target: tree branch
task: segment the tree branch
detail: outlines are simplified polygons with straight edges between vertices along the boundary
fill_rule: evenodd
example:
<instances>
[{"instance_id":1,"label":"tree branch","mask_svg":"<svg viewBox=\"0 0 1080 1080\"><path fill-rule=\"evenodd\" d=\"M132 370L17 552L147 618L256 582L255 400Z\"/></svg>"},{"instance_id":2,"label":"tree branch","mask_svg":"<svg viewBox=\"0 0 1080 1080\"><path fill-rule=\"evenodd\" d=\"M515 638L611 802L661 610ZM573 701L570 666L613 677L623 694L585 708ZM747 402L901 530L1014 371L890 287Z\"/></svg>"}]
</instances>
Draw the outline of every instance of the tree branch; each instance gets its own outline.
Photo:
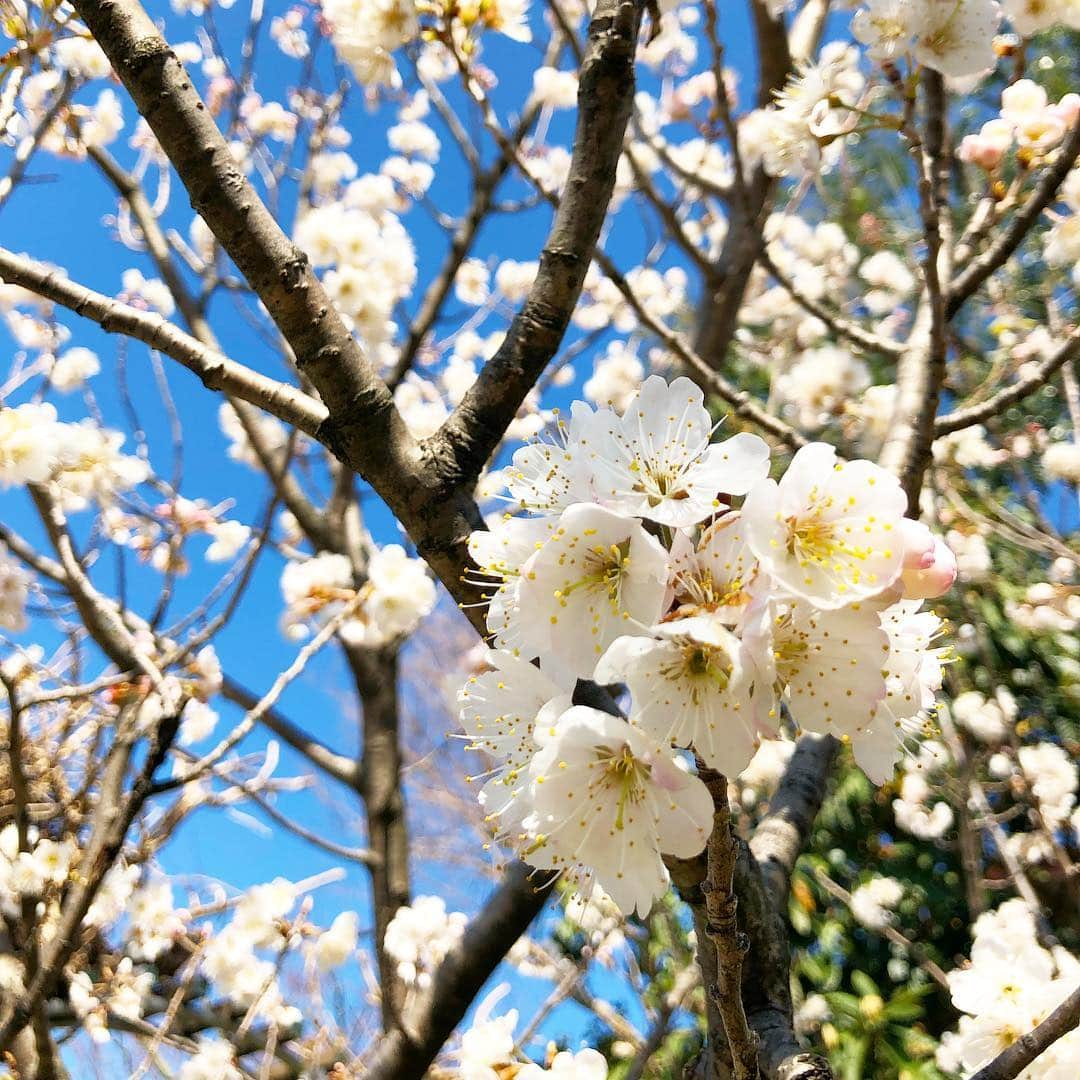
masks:
<instances>
[{"instance_id":1,"label":"tree branch","mask_svg":"<svg viewBox=\"0 0 1080 1080\"><path fill-rule=\"evenodd\" d=\"M327 411L320 402L295 388L263 375L230 359L186 334L160 315L135 308L73 282L58 271L0 248L0 277L7 283L18 285L95 322L108 332L119 333L142 342L175 360L198 376L206 387L221 391L257 406L314 437L327 417Z\"/></svg>"},{"instance_id":2,"label":"tree branch","mask_svg":"<svg viewBox=\"0 0 1080 1080\"><path fill-rule=\"evenodd\" d=\"M926 253L922 261L923 298L907 347L897 366L896 381L897 393L893 421L881 452L880 463L896 475L908 497L909 513L917 513L918 499L935 436L934 421L945 376L947 352L945 293L949 257L948 246L943 242L945 185L947 181L946 124L947 98L942 75L928 68L921 77L925 92L926 136L922 138L914 121L915 89L904 84L896 69L887 69L897 91L903 95L905 111L904 130L909 142L909 151L915 166Z\"/></svg>"},{"instance_id":3,"label":"tree branch","mask_svg":"<svg viewBox=\"0 0 1080 1080\"><path fill-rule=\"evenodd\" d=\"M769 811L759 823L750 842L750 849L760 868L767 890L782 909L786 901L792 872L824 798L827 779L841 744L834 737L805 733L800 737L782 780L769 802Z\"/></svg>"},{"instance_id":4,"label":"tree branch","mask_svg":"<svg viewBox=\"0 0 1080 1080\"><path fill-rule=\"evenodd\" d=\"M578 299L611 198L634 93L634 55L642 9L632 0L600 0L590 23L588 45L580 71L578 119L569 174L548 239L541 254L537 277L523 306L512 323L503 342L431 444L438 457L445 457L456 478L475 478L498 445L529 391L558 349Z\"/></svg>"},{"instance_id":5,"label":"tree branch","mask_svg":"<svg viewBox=\"0 0 1080 1080\"><path fill-rule=\"evenodd\" d=\"M838 336L847 340L865 350L896 358L903 353L904 347L901 343L866 330L862 327L803 293L790 278L779 269L768 252L767 245L763 242L759 258L762 265L800 307L821 321Z\"/></svg>"},{"instance_id":6,"label":"tree branch","mask_svg":"<svg viewBox=\"0 0 1080 1080\"><path fill-rule=\"evenodd\" d=\"M743 1004L741 983L743 959L749 948L749 938L738 928L738 901L732 886L738 850L732 830L726 778L711 769L700 769L700 774L713 798L714 811L712 831L707 844L707 872L702 888L707 918L706 930L708 945L699 940L698 948L713 948L716 954L716 982L706 986L707 993L715 1000L722 1022L735 1080L756 1080L758 1073L758 1057L755 1037L749 1029ZM722 1032L710 1031L710 1036L714 1041Z\"/></svg>"},{"instance_id":7,"label":"tree branch","mask_svg":"<svg viewBox=\"0 0 1080 1080\"><path fill-rule=\"evenodd\" d=\"M1080 328L1076 328L1062 345L1049 356L1045 358L1029 373L1020 377L1013 383L1003 388L981 403L953 411L936 419L934 427L935 436L946 435L983 422L1001 414L1005 410L1046 385L1053 376L1080 354Z\"/></svg>"},{"instance_id":8,"label":"tree branch","mask_svg":"<svg viewBox=\"0 0 1080 1080\"><path fill-rule=\"evenodd\" d=\"M964 303L1018 248L1043 211L1055 201L1059 188L1080 155L1080 122L1072 130L1062 146L1055 161L1045 172L1027 200L995 241L985 252L973 259L949 285L946 298L946 316L953 318Z\"/></svg>"},{"instance_id":9,"label":"tree branch","mask_svg":"<svg viewBox=\"0 0 1080 1080\"><path fill-rule=\"evenodd\" d=\"M356 765L349 757L334 752L317 739L309 735L273 708L269 707L262 710L259 717L261 723L326 774L354 789L356 781ZM257 708L261 698L227 676L223 680L222 695L248 712Z\"/></svg>"},{"instance_id":10,"label":"tree branch","mask_svg":"<svg viewBox=\"0 0 1080 1080\"><path fill-rule=\"evenodd\" d=\"M770 810L757 827L749 846L739 840L734 873L734 887L738 902L738 925L750 942L742 967L742 998L748 1025L758 1040L758 1064L766 1080L832 1080L832 1071L824 1060L803 1050L794 1035L789 981L791 968L784 915L791 873L822 803L829 771L839 747L837 739L806 734L801 737L784 776L770 801ZM700 940L707 921L703 888L707 869L705 855L688 860L666 860L675 886L693 913ZM710 1078L724 1075L724 1063L715 1046L706 1050L705 1075ZM698 950L705 984L715 979L716 951ZM715 1020L710 1020L710 1031L719 1030ZM707 997L707 1006L715 1009Z\"/></svg>"},{"instance_id":11,"label":"tree branch","mask_svg":"<svg viewBox=\"0 0 1080 1080\"><path fill-rule=\"evenodd\" d=\"M1013 1080L1029 1065L1052 1045L1080 1025L1080 986L1067 999L1033 1030L1019 1037L1016 1041L993 1060L972 1076L969 1080Z\"/></svg>"},{"instance_id":12,"label":"tree branch","mask_svg":"<svg viewBox=\"0 0 1080 1080\"><path fill-rule=\"evenodd\" d=\"M552 885L536 886L531 880L532 870L516 862L508 869L501 884L480 913L470 922L461 941L446 957L436 972L430 990L405 1012L402 1026L382 1038L365 1074L368 1080L420 1080L490 974L544 906Z\"/></svg>"},{"instance_id":13,"label":"tree branch","mask_svg":"<svg viewBox=\"0 0 1080 1080\"><path fill-rule=\"evenodd\" d=\"M401 1026L405 991L394 960L385 953L384 942L387 927L399 908L410 903L409 838L401 780L402 758L399 736L398 679L398 652L393 645L381 650L345 644L344 649L362 707L362 759L355 789L362 796L367 823L368 843L377 858L371 869L375 932L374 947L380 976L381 1004L384 1031L389 1031Z\"/></svg>"}]
</instances>

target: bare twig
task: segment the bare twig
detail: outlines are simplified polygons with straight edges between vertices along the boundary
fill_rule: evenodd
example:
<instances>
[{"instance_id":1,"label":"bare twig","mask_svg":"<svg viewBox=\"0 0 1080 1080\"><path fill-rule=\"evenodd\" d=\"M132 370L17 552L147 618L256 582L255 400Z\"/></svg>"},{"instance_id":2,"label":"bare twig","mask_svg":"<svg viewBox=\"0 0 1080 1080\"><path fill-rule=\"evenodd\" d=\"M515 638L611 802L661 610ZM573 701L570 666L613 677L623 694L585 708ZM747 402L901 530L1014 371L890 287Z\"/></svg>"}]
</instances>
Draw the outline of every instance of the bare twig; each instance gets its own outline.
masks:
<instances>
[{"instance_id":1,"label":"bare twig","mask_svg":"<svg viewBox=\"0 0 1080 1080\"><path fill-rule=\"evenodd\" d=\"M486 463L532 387L557 350L578 299L610 201L634 93L634 54L642 9L631 0L600 0L590 22L589 42L580 71L578 121L568 179L551 231L540 256L538 273L524 305L512 323L496 354L487 362L463 400L432 441L440 456L449 458L458 477L475 478Z\"/></svg>"},{"instance_id":2,"label":"bare twig","mask_svg":"<svg viewBox=\"0 0 1080 1080\"><path fill-rule=\"evenodd\" d=\"M255 405L309 434L316 435L328 412L317 400L295 388L263 375L228 358L186 334L159 314L138 309L73 282L56 269L46 267L0 247L0 279L27 289L95 322L108 332L120 333L140 341L169 356L197 375L208 388L222 391Z\"/></svg>"},{"instance_id":3,"label":"bare twig","mask_svg":"<svg viewBox=\"0 0 1080 1080\"><path fill-rule=\"evenodd\" d=\"M1014 1043L972 1076L970 1080L1012 1080L1016 1077L1052 1045L1080 1025L1080 986L1067 999L1033 1030L1019 1037Z\"/></svg>"},{"instance_id":4,"label":"bare twig","mask_svg":"<svg viewBox=\"0 0 1080 1080\"><path fill-rule=\"evenodd\" d=\"M986 421L996 416L1046 385L1060 369L1067 367L1072 359L1080 355L1080 328L1076 328L1055 351L1035 365L1033 369L979 404L955 410L936 419L934 426L935 435L942 436Z\"/></svg>"}]
</instances>

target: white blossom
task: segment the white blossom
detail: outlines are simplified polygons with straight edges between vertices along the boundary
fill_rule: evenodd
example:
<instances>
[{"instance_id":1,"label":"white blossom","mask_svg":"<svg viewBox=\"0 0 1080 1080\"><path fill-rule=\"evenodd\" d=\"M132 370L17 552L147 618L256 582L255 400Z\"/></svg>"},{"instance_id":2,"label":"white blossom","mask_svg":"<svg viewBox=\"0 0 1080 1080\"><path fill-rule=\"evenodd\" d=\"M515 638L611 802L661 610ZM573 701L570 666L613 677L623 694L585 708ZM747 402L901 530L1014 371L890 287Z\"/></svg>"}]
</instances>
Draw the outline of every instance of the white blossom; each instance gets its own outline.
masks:
<instances>
[{"instance_id":1,"label":"white blossom","mask_svg":"<svg viewBox=\"0 0 1080 1080\"><path fill-rule=\"evenodd\" d=\"M339 967L346 963L356 950L359 920L356 912L346 911L339 914L328 929L318 937L313 947L313 954L319 970L326 971Z\"/></svg>"},{"instance_id":2,"label":"white blossom","mask_svg":"<svg viewBox=\"0 0 1080 1080\"><path fill-rule=\"evenodd\" d=\"M668 885L668 874L659 852L690 858L703 848L712 824L712 799L702 782L684 770L668 752L652 744L638 729L623 720L584 706L573 706L559 718L552 731L544 733L540 749L531 764L533 822L526 856L532 864L564 871L578 887L596 880L625 913L636 910L644 916Z\"/></svg>"},{"instance_id":3,"label":"white blossom","mask_svg":"<svg viewBox=\"0 0 1080 1080\"><path fill-rule=\"evenodd\" d=\"M668 556L662 546L635 520L594 505L576 504L563 511L551 536L522 568L518 601L525 654L550 658L578 676L589 677L599 657L631 621L648 626L656 623L661 615L667 584Z\"/></svg>"},{"instance_id":4,"label":"white blossom","mask_svg":"<svg viewBox=\"0 0 1080 1080\"><path fill-rule=\"evenodd\" d=\"M721 494L743 495L768 474L769 446L759 437L743 433L721 443L711 444L712 423L703 403L703 391L689 379L681 376L668 385L661 376L650 376L620 418L614 412L600 411L588 425L590 460L597 492L611 507L623 513L647 518L667 525L684 526L697 522L722 507Z\"/></svg>"},{"instance_id":5,"label":"white blossom","mask_svg":"<svg viewBox=\"0 0 1080 1080\"><path fill-rule=\"evenodd\" d=\"M461 938L467 922L466 916L460 912L447 912L445 902L438 896L416 896L409 906L399 908L387 926L383 943L388 956L395 961L398 976L407 984L423 988L430 985L431 976L447 954Z\"/></svg>"},{"instance_id":6,"label":"white blossom","mask_svg":"<svg viewBox=\"0 0 1080 1080\"><path fill-rule=\"evenodd\" d=\"M780 482L763 480L752 488L742 511L746 539L764 571L781 586L823 608L838 607L881 592L894 582L903 565L904 552L900 526L906 507L906 497L895 477L870 461L840 462L832 446L816 443L799 449Z\"/></svg>"},{"instance_id":7,"label":"white blossom","mask_svg":"<svg viewBox=\"0 0 1080 1080\"><path fill-rule=\"evenodd\" d=\"M892 877L875 877L860 886L853 891L850 905L852 913L858 922L870 929L881 930L895 920L894 909L903 896L903 885Z\"/></svg>"}]
</instances>

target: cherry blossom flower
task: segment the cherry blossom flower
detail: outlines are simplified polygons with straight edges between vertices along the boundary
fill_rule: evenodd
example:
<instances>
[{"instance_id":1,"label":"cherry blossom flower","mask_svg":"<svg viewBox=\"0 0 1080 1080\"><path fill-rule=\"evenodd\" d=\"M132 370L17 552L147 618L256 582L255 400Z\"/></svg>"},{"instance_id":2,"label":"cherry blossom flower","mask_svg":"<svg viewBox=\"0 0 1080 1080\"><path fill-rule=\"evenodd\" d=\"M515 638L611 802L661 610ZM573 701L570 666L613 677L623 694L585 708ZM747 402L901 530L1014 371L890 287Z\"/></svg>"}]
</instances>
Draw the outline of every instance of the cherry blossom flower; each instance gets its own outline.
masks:
<instances>
[{"instance_id":1,"label":"cherry blossom flower","mask_svg":"<svg viewBox=\"0 0 1080 1080\"><path fill-rule=\"evenodd\" d=\"M523 566L540 550L556 529L558 518L514 518L508 517L490 531L476 531L471 534L468 543L470 557L478 569L479 577L472 578L472 583L480 587L488 607L486 624L496 646L515 653L527 648L522 621L522 606L520 600Z\"/></svg>"},{"instance_id":2,"label":"cherry blossom flower","mask_svg":"<svg viewBox=\"0 0 1080 1080\"><path fill-rule=\"evenodd\" d=\"M900 526L906 507L906 497L894 475L867 461L842 462L830 445L816 443L799 449L780 482L764 479L750 491L743 508L743 522L748 545L760 561L763 570L782 587L822 608L836 608L881 592L895 581L903 566L904 549Z\"/></svg>"},{"instance_id":3,"label":"cherry blossom flower","mask_svg":"<svg viewBox=\"0 0 1080 1080\"><path fill-rule=\"evenodd\" d=\"M903 896L903 886L897 879L889 877L876 877L856 888L852 894L850 907L853 915L858 922L871 929L880 930L891 924L895 918L894 909Z\"/></svg>"},{"instance_id":4,"label":"cherry blossom flower","mask_svg":"<svg viewBox=\"0 0 1080 1080\"><path fill-rule=\"evenodd\" d=\"M743 669L740 640L716 618L701 616L662 624L654 628L655 637L623 637L616 640L599 661L594 678L601 683L623 682L628 686L633 704L631 720L645 732L665 744L687 747L692 745L705 763L731 777L741 772L752 759L759 738L750 698L750 681Z\"/></svg>"},{"instance_id":5,"label":"cherry blossom flower","mask_svg":"<svg viewBox=\"0 0 1080 1080\"><path fill-rule=\"evenodd\" d=\"M458 694L461 724L470 741L469 749L485 752L493 762L480 796L489 820L504 829L514 826L528 809L524 800L516 799L525 783L522 778L536 749L533 735L537 719L548 703L561 703L560 712L570 707L570 696L537 667L506 652L490 650L485 657L493 669L471 677Z\"/></svg>"},{"instance_id":6,"label":"cherry blossom flower","mask_svg":"<svg viewBox=\"0 0 1080 1080\"><path fill-rule=\"evenodd\" d=\"M915 8L917 38L914 55L919 62L952 78L974 75L993 67L996 61L993 49L993 40L1000 24L1001 10L997 0L951 0L947 4L935 0L918 0L911 5Z\"/></svg>"},{"instance_id":7,"label":"cherry blossom flower","mask_svg":"<svg viewBox=\"0 0 1080 1080\"><path fill-rule=\"evenodd\" d=\"M916 600L931 599L942 595L951 588L957 575L957 564L956 557L944 542L921 523L905 518L902 523L905 547L904 561L899 583L905 599Z\"/></svg>"},{"instance_id":8,"label":"cherry blossom flower","mask_svg":"<svg viewBox=\"0 0 1080 1080\"><path fill-rule=\"evenodd\" d=\"M768 474L769 448L758 436L742 433L720 444L710 444L712 425L700 387L683 376L669 384L660 376L650 376L620 418L612 412L600 412L589 426L590 459L598 494L614 509L672 526L689 526L721 508L720 494L743 495Z\"/></svg>"},{"instance_id":9,"label":"cherry blossom flower","mask_svg":"<svg viewBox=\"0 0 1080 1080\"><path fill-rule=\"evenodd\" d=\"M729 513L718 519L703 532L695 549L682 533L678 535L671 554L672 582L677 607L675 614L692 615L703 611L711 614L727 625L736 625L741 621L751 600L758 577L758 561L746 542L741 514Z\"/></svg>"},{"instance_id":10,"label":"cherry blossom flower","mask_svg":"<svg viewBox=\"0 0 1080 1080\"><path fill-rule=\"evenodd\" d=\"M851 739L858 760L861 735L867 732L886 689L882 669L888 654L888 636L882 628L878 614L871 605L859 603L832 610L819 610L803 601L768 601L761 602L755 611L748 613L744 639L754 674L754 705L759 724L770 725L777 721L781 699L785 700L795 722L805 729Z\"/></svg>"},{"instance_id":11,"label":"cherry blossom flower","mask_svg":"<svg viewBox=\"0 0 1080 1080\"><path fill-rule=\"evenodd\" d=\"M11 408L0 409L0 489L27 483L38 483L47 479L59 462L62 448L61 429L55 408L49 403L28 403Z\"/></svg>"},{"instance_id":12,"label":"cherry blossom flower","mask_svg":"<svg viewBox=\"0 0 1080 1080\"><path fill-rule=\"evenodd\" d=\"M450 950L460 941L467 923L467 916L461 912L447 912L445 903L440 896L415 896L411 904L399 908L387 926L384 938L384 947L389 957L395 961L398 976L408 985L423 989L430 985L431 976Z\"/></svg>"},{"instance_id":13,"label":"cherry blossom flower","mask_svg":"<svg viewBox=\"0 0 1080 1080\"><path fill-rule=\"evenodd\" d=\"M624 912L637 911L644 916L668 885L668 873L660 855L661 851L680 857L692 857L703 848L712 824L712 799L702 782L684 770L668 752L654 745L638 729L621 719L585 706L574 706L560 717L553 731L546 734L529 770L532 782L533 838L522 854L531 864L561 870L581 890L595 878Z\"/></svg>"},{"instance_id":14,"label":"cherry blossom flower","mask_svg":"<svg viewBox=\"0 0 1080 1080\"><path fill-rule=\"evenodd\" d=\"M608 1073L607 1062L603 1055L594 1049L586 1048L575 1053L563 1051L556 1054L547 1069L542 1068L534 1063L530 1063L517 1073L516 1080L543 1080L548 1077L552 1080L606 1080Z\"/></svg>"},{"instance_id":15,"label":"cherry blossom flower","mask_svg":"<svg viewBox=\"0 0 1080 1080\"><path fill-rule=\"evenodd\" d=\"M582 403L576 401L572 407L569 423L557 416L552 441L534 441L515 451L511 465L506 471L506 483L510 496L522 509L539 514L558 513L575 503L592 501L592 486L585 443L588 439L587 431L595 421L595 415Z\"/></svg>"},{"instance_id":16,"label":"cherry blossom flower","mask_svg":"<svg viewBox=\"0 0 1080 1080\"><path fill-rule=\"evenodd\" d=\"M905 744L927 734L927 720L942 682L942 664L944 649L932 647L933 641L941 635L942 621L932 612L920 611L920 601L904 600L886 609L880 615L881 625L888 638L888 654L882 670L885 682L885 691L869 724L854 733L848 732L856 762L875 783L885 783L892 777L894 766L904 753Z\"/></svg>"},{"instance_id":17,"label":"cherry blossom flower","mask_svg":"<svg viewBox=\"0 0 1080 1080\"><path fill-rule=\"evenodd\" d=\"M552 535L522 569L519 597L520 617L527 653L565 666L567 671L588 678L605 648L624 631L630 620L647 626L659 621L667 588L668 556L663 547L636 521L597 506L577 504L563 512Z\"/></svg>"}]
</instances>

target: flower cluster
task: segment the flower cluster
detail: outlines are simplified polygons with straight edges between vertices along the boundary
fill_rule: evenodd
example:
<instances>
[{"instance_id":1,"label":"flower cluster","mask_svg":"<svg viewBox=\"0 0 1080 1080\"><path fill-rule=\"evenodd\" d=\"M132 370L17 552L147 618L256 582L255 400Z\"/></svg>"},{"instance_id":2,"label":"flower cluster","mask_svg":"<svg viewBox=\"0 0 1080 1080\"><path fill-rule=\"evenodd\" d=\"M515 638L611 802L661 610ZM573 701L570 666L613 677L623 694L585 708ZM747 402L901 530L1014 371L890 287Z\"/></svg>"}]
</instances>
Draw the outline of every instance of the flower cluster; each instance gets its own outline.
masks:
<instances>
[{"instance_id":1,"label":"flower cluster","mask_svg":"<svg viewBox=\"0 0 1080 1080\"><path fill-rule=\"evenodd\" d=\"M689 379L651 376L622 413L576 404L552 440L519 448L505 474L510 500L524 511L469 539L489 608L490 670L472 677L460 693L461 721L473 747L492 759L480 797L491 825L533 865L563 872L582 890L597 881L623 910L645 913L669 881L660 852L689 857L701 850L712 822L712 801L684 750L731 778L746 769L762 739L778 736L784 709L801 729L832 733L850 743L858 764L878 783L888 779L908 737L921 734L941 678L940 621L920 603L947 590L956 572L951 553L922 525L905 519L906 498L893 476L868 461L844 462L824 443L798 450L780 481L769 479L769 446L747 433L716 443L701 391ZM624 719L604 692L582 689L583 683L628 690L630 719Z\"/></svg>"},{"instance_id":2,"label":"flower cluster","mask_svg":"<svg viewBox=\"0 0 1080 1080\"><path fill-rule=\"evenodd\" d=\"M975 920L970 965L948 974L953 1005L963 1014L957 1030L944 1035L938 1054L938 1064L947 1071L970 1076L1046 1018L1080 982L1080 961L1058 945L1049 950L1039 943L1034 915L1022 899L1012 899ZM1074 1030L1041 1054L1021 1073L1026 1080L1075 1076L1080 1068L1080 1031Z\"/></svg>"},{"instance_id":3,"label":"flower cluster","mask_svg":"<svg viewBox=\"0 0 1080 1080\"><path fill-rule=\"evenodd\" d=\"M435 606L436 590L422 560L409 557L400 545L388 545L374 551L368 560L364 584L356 589L352 563L347 556L324 551L302 561L296 560L287 563L281 577L281 588L286 607L282 622L284 633L293 640L301 640L309 635L312 626L326 623L350 604L356 604L356 611L342 624L341 633L352 642L377 646L409 633Z\"/></svg>"},{"instance_id":4,"label":"flower cluster","mask_svg":"<svg viewBox=\"0 0 1080 1080\"><path fill-rule=\"evenodd\" d=\"M0 490L19 484L54 482L62 505L67 511L82 510L93 500L107 506L117 494L143 482L150 473L146 461L119 452L125 438L122 434L104 429L89 420L76 423L65 423L58 420L55 408L50 403L29 403L0 411Z\"/></svg>"},{"instance_id":5,"label":"flower cluster","mask_svg":"<svg viewBox=\"0 0 1080 1080\"><path fill-rule=\"evenodd\" d=\"M1055 104L1050 104L1045 89L1029 79L1021 79L1002 90L1000 115L985 122L979 131L964 137L958 150L960 159L992 172L998 169L1010 149L1015 145L1028 165L1059 144L1080 115L1080 96L1074 93L1066 94Z\"/></svg>"},{"instance_id":6,"label":"flower cluster","mask_svg":"<svg viewBox=\"0 0 1080 1080\"><path fill-rule=\"evenodd\" d=\"M388 956L395 961L397 974L406 986L425 989L430 986L433 973L452 948L461 940L468 919L463 912L447 912L443 898L435 896L417 896L409 906L400 907L387 926L384 936L383 946Z\"/></svg>"},{"instance_id":7,"label":"flower cluster","mask_svg":"<svg viewBox=\"0 0 1080 1080\"><path fill-rule=\"evenodd\" d=\"M277 973L285 956L304 945L317 970L325 972L346 963L356 952L359 921L355 912L341 912L325 932L305 925L308 903L301 904L298 914L290 918L290 914L300 899L301 888L282 877L248 889L233 906L231 920L218 930L204 924L202 929L205 940L201 962L202 971L228 999L287 1028L301 1021L300 1011L286 1003Z\"/></svg>"},{"instance_id":8,"label":"flower cluster","mask_svg":"<svg viewBox=\"0 0 1080 1080\"><path fill-rule=\"evenodd\" d=\"M455 43L470 29L490 29L522 42L530 41L527 0L474 0L461 4L417 4L412 0L322 0L323 13L330 26L332 39L339 56L349 65L358 81L365 86L398 86L402 82L392 53L421 36L420 14L435 15L443 8L439 29L453 34Z\"/></svg>"},{"instance_id":9,"label":"flower cluster","mask_svg":"<svg viewBox=\"0 0 1080 1080\"><path fill-rule=\"evenodd\" d=\"M606 1080L608 1073L607 1061L599 1051L591 1049L555 1052L553 1047L545 1066L530 1062L522 1064L515 1048L514 1030L518 1022L518 1012L515 1008L499 1016L491 1016L495 1006L510 990L509 984L503 983L488 994L478 1007L471 1026L463 1033L458 1053L459 1067L455 1074L463 1080L498 1080L506 1075L522 1080Z\"/></svg>"}]
</instances>

